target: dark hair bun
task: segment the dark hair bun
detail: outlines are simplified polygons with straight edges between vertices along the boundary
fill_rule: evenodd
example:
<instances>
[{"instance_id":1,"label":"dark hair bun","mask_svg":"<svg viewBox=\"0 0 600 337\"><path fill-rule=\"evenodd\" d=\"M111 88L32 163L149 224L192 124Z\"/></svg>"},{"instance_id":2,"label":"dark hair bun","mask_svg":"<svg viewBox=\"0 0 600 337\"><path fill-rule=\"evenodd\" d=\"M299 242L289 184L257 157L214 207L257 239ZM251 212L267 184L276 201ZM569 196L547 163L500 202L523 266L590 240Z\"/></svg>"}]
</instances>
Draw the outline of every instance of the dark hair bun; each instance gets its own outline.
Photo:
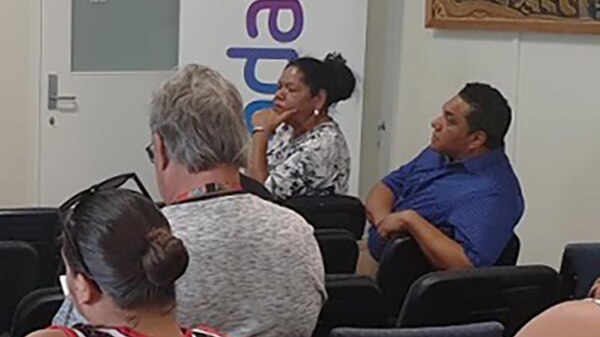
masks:
<instances>
[{"instance_id":1,"label":"dark hair bun","mask_svg":"<svg viewBox=\"0 0 600 337\"><path fill-rule=\"evenodd\" d=\"M346 64L346 59L339 53L334 52L327 54L323 62L331 75L332 80L327 91L328 91L328 96L327 101L328 105L336 103L347 99L351 96L355 89L356 83L356 79L352 71Z\"/></svg>"},{"instance_id":2,"label":"dark hair bun","mask_svg":"<svg viewBox=\"0 0 600 337\"><path fill-rule=\"evenodd\" d=\"M188 266L189 255L182 241L176 237L172 235L168 228L154 228L147 236L149 243L148 249L143 256L142 261L144 271L149 282L158 287L172 286L177 279L182 276Z\"/></svg>"}]
</instances>

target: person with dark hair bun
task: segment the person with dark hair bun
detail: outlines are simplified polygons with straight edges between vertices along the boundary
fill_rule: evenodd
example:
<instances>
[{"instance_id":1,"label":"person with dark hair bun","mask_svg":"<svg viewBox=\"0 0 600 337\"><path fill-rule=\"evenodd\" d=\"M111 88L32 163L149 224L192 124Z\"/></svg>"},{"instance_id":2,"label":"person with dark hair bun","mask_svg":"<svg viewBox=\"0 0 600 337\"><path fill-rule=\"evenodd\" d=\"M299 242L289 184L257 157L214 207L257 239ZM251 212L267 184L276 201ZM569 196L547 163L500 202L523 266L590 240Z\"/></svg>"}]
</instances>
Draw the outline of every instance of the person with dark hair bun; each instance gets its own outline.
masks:
<instances>
[{"instance_id":1,"label":"person with dark hair bun","mask_svg":"<svg viewBox=\"0 0 600 337\"><path fill-rule=\"evenodd\" d=\"M78 310L90 323L77 325L71 328L55 326L32 333L29 337L91 337L102 336L141 337L145 336L162 337L204 336L209 333L213 336L220 336L213 329L201 327L187 331L182 330L175 317L176 298L175 293L175 281L183 275L188 265L189 256L183 242L172 234L169 223L152 201L133 191L122 189L91 192L82 199L65 217L62 252L67 272L67 287L72 301Z\"/></svg>"},{"instance_id":2,"label":"person with dark hair bun","mask_svg":"<svg viewBox=\"0 0 600 337\"><path fill-rule=\"evenodd\" d=\"M252 149L249 160L249 174L255 179L261 182L279 199L286 199L297 196L340 194L347 194L350 169L350 157L347 143L341 130L330 114L330 108L337 103L349 99L355 90L356 82L354 74L346 64L346 60L339 53L329 53L323 61L309 57L302 57L288 63L278 81L278 89L275 95L273 108L258 112L253 116ZM270 147L268 141L272 137Z\"/></svg>"}]
</instances>

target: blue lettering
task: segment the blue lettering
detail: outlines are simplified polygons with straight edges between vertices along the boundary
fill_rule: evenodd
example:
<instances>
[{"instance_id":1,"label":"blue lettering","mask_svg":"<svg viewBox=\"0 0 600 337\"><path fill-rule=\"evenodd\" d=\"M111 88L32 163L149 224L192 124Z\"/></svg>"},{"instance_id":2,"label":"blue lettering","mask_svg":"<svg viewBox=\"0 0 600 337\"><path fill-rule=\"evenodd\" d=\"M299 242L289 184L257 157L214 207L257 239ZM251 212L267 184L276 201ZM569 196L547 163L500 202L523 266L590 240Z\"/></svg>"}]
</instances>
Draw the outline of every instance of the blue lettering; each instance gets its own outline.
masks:
<instances>
[{"instance_id":1,"label":"blue lettering","mask_svg":"<svg viewBox=\"0 0 600 337\"><path fill-rule=\"evenodd\" d=\"M263 48L231 48L227 50L227 56L236 59L247 59L246 63L244 67L244 79L249 88L258 93L265 94L274 94L277 90L277 84L261 82L256 75L256 70L259 60L281 60L288 61L297 58L298 54L295 50L287 48L283 49Z\"/></svg>"}]
</instances>

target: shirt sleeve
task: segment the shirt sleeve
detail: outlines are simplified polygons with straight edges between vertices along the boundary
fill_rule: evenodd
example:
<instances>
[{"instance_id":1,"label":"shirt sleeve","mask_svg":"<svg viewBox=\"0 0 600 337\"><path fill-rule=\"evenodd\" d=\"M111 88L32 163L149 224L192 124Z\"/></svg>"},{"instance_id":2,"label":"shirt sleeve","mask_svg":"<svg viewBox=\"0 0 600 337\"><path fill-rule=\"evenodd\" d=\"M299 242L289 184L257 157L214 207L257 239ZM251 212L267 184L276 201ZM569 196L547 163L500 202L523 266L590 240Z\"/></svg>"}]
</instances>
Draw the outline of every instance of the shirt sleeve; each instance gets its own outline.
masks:
<instances>
[{"instance_id":1,"label":"shirt sleeve","mask_svg":"<svg viewBox=\"0 0 600 337\"><path fill-rule=\"evenodd\" d=\"M393 193L396 200L402 195L403 188L405 185L405 177L406 179L409 163L408 165L403 166L396 170L390 173L380 181L389 188Z\"/></svg>"},{"instance_id":2,"label":"shirt sleeve","mask_svg":"<svg viewBox=\"0 0 600 337\"><path fill-rule=\"evenodd\" d=\"M384 184L393 192L395 199L397 199L401 197L405 186L407 177L421 164L428 161L431 161L433 156L432 151L428 148L423 151L415 158L410 162L385 176L381 181Z\"/></svg>"},{"instance_id":3,"label":"shirt sleeve","mask_svg":"<svg viewBox=\"0 0 600 337\"><path fill-rule=\"evenodd\" d=\"M475 267L492 266L497 260L513 234L513 230L522 213L515 211L520 209L515 203L507 198L496 193L485 195L473 195L466 201L457 206L450 214L448 222L454 229L454 239L462 245L467 255Z\"/></svg>"}]
</instances>

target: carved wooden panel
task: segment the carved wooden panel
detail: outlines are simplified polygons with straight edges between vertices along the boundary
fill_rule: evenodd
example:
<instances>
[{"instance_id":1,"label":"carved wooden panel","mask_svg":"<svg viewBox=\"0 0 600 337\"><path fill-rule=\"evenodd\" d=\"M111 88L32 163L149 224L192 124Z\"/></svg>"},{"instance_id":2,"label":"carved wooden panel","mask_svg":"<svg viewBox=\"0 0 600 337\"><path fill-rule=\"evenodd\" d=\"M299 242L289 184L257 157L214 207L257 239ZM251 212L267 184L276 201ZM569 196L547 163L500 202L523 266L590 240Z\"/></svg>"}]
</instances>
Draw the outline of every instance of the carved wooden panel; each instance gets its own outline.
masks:
<instances>
[{"instance_id":1,"label":"carved wooden panel","mask_svg":"<svg viewBox=\"0 0 600 337\"><path fill-rule=\"evenodd\" d=\"M445 29L470 29L528 31L590 34L600 34L600 0L426 0L426 27Z\"/></svg>"}]
</instances>

